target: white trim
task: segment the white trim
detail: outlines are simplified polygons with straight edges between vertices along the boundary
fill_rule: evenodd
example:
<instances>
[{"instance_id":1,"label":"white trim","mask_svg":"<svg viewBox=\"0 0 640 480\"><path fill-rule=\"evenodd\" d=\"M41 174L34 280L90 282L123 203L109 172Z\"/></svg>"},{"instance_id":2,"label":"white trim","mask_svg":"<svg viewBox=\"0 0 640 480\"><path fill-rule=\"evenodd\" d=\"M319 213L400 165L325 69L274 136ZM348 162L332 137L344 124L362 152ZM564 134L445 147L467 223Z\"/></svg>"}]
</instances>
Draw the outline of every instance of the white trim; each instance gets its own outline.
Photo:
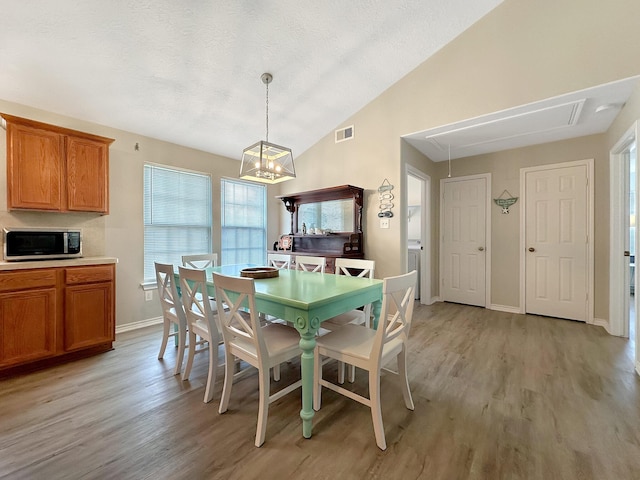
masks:
<instances>
[{"instance_id":1,"label":"white trim","mask_svg":"<svg viewBox=\"0 0 640 480\"><path fill-rule=\"evenodd\" d=\"M440 203L439 250L439 287L440 297L442 297L441 290L443 282L443 270L442 265L444 264L443 251L444 213L443 215L444 205L443 199L444 193L444 184L459 181L482 179L486 179L485 220L485 309L491 304L491 254L492 250L491 229L491 218L492 214L491 205L492 188L491 183L492 178L491 173L480 174L440 179Z\"/></svg>"},{"instance_id":2,"label":"white trim","mask_svg":"<svg viewBox=\"0 0 640 480\"><path fill-rule=\"evenodd\" d=\"M624 277L626 270L624 251L625 242L624 233L626 231L624 215L626 210L625 205L625 189L620 187L625 180L625 167L622 161L623 154L632 142L638 138L639 121L635 121L632 125L610 150L610 240L609 281L609 333L618 336L628 336L628 327L625 323L628 316L624 310L626 303L624 298L625 292L625 284ZM638 252L638 240L636 236L636 252ZM638 194L635 199L638 201Z\"/></svg>"},{"instance_id":3,"label":"white trim","mask_svg":"<svg viewBox=\"0 0 640 480\"><path fill-rule=\"evenodd\" d=\"M129 323L122 325L116 325L116 334L122 333L163 323L163 317L162 316L135 322Z\"/></svg>"},{"instance_id":4,"label":"white trim","mask_svg":"<svg viewBox=\"0 0 640 480\"><path fill-rule=\"evenodd\" d=\"M443 301L441 296L437 295L439 296L432 296L428 305L431 305L435 303L441 302Z\"/></svg>"},{"instance_id":5,"label":"white trim","mask_svg":"<svg viewBox=\"0 0 640 480\"><path fill-rule=\"evenodd\" d=\"M409 175L419 178L423 183L423 187L421 202L421 236L422 248L420 255L420 298L422 305L426 302L424 299L431 298L432 291L431 278L431 254L432 250L431 245L431 177L413 166L406 163L405 173L405 177ZM407 189L405 183L405 203L408 209ZM407 229L407 225L405 225L405 232Z\"/></svg>"},{"instance_id":6,"label":"white trim","mask_svg":"<svg viewBox=\"0 0 640 480\"><path fill-rule=\"evenodd\" d=\"M572 161L524 168L520 168L520 194L521 198L520 211L520 313L526 313L526 213L526 174L531 172L577 166L587 166L587 205L587 233L588 237L587 254L587 302L586 323L594 324L594 242L594 225L595 221L594 212L594 160L589 158L584 160Z\"/></svg>"},{"instance_id":7,"label":"white trim","mask_svg":"<svg viewBox=\"0 0 640 480\"><path fill-rule=\"evenodd\" d=\"M602 327L603 328L607 331L607 333L611 334L609 326L609 322L605 319L598 318L594 318L593 321L593 325Z\"/></svg>"},{"instance_id":8,"label":"white trim","mask_svg":"<svg viewBox=\"0 0 640 480\"><path fill-rule=\"evenodd\" d=\"M520 307L516 306L508 306L495 304L491 304L489 308L491 310L499 311L504 312L518 314L520 313Z\"/></svg>"}]
</instances>

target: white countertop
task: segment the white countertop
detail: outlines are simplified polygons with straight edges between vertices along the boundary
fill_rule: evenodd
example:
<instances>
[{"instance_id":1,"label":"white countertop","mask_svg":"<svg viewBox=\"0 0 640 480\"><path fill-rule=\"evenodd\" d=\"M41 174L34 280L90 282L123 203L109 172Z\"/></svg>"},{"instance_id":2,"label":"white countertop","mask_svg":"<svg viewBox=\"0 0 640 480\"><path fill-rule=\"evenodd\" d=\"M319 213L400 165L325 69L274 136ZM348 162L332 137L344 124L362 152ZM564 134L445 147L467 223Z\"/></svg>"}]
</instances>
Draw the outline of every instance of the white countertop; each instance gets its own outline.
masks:
<instances>
[{"instance_id":1,"label":"white countertop","mask_svg":"<svg viewBox=\"0 0 640 480\"><path fill-rule=\"evenodd\" d=\"M22 261L0 262L0 271L4 271L41 268L66 267L81 266L107 264L111 264L118 263L118 259L111 257L82 257L80 258L51 260L33 261Z\"/></svg>"}]
</instances>

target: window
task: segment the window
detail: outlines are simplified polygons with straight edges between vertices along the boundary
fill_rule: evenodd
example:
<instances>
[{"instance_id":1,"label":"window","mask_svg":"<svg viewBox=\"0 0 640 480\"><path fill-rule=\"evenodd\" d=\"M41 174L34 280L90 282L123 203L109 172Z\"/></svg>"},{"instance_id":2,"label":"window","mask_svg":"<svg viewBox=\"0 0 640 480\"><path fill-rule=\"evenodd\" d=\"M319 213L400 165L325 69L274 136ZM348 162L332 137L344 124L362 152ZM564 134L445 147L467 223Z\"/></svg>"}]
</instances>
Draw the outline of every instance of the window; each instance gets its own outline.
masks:
<instances>
[{"instance_id":1,"label":"window","mask_svg":"<svg viewBox=\"0 0 640 480\"><path fill-rule=\"evenodd\" d=\"M221 264L253 263L260 265L265 264L266 258L266 187L262 185L232 180L223 179L221 183L222 206L221 225L222 229Z\"/></svg>"},{"instance_id":2,"label":"window","mask_svg":"<svg viewBox=\"0 0 640 480\"><path fill-rule=\"evenodd\" d=\"M211 179L209 175L148 164L144 166L144 282L155 282L155 261L181 266L181 256L187 254L212 253Z\"/></svg>"}]
</instances>

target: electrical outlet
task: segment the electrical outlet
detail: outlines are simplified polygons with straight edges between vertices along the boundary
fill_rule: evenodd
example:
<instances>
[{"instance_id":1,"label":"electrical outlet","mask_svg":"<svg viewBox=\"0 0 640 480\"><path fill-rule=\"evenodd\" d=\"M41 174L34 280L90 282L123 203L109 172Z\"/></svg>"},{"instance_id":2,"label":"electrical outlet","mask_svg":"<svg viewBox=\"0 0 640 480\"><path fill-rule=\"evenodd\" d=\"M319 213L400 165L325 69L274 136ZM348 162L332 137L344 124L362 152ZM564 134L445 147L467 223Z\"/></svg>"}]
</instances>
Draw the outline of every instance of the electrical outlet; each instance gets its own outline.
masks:
<instances>
[{"instance_id":1,"label":"electrical outlet","mask_svg":"<svg viewBox=\"0 0 640 480\"><path fill-rule=\"evenodd\" d=\"M153 297L153 290L146 290L145 293L145 301L152 301Z\"/></svg>"},{"instance_id":2,"label":"electrical outlet","mask_svg":"<svg viewBox=\"0 0 640 480\"><path fill-rule=\"evenodd\" d=\"M389 218L382 218L380 221L380 228L383 228L388 229L389 227Z\"/></svg>"}]
</instances>

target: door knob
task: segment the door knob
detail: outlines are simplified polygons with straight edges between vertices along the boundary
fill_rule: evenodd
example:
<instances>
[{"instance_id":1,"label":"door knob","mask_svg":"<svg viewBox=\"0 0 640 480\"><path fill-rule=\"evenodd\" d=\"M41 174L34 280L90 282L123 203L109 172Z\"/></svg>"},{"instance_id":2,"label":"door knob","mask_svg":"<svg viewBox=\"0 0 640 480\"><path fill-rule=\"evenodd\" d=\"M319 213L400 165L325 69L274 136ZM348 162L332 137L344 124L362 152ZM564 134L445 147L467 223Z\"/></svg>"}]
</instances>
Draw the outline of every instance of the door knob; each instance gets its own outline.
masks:
<instances>
[{"instance_id":1,"label":"door knob","mask_svg":"<svg viewBox=\"0 0 640 480\"><path fill-rule=\"evenodd\" d=\"M624 251L624 256L629 257L630 255L630 251Z\"/></svg>"},{"instance_id":2,"label":"door knob","mask_svg":"<svg viewBox=\"0 0 640 480\"><path fill-rule=\"evenodd\" d=\"M535 252L535 248L531 247L529 247L528 250L530 252Z\"/></svg>"},{"instance_id":3,"label":"door knob","mask_svg":"<svg viewBox=\"0 0 640 480\"><path fill-rule=\"evenodd\" d=\"M484 247L481 246L479 247L478 248L479 251L484 251Z\"/></svg>"}]
</instances>

